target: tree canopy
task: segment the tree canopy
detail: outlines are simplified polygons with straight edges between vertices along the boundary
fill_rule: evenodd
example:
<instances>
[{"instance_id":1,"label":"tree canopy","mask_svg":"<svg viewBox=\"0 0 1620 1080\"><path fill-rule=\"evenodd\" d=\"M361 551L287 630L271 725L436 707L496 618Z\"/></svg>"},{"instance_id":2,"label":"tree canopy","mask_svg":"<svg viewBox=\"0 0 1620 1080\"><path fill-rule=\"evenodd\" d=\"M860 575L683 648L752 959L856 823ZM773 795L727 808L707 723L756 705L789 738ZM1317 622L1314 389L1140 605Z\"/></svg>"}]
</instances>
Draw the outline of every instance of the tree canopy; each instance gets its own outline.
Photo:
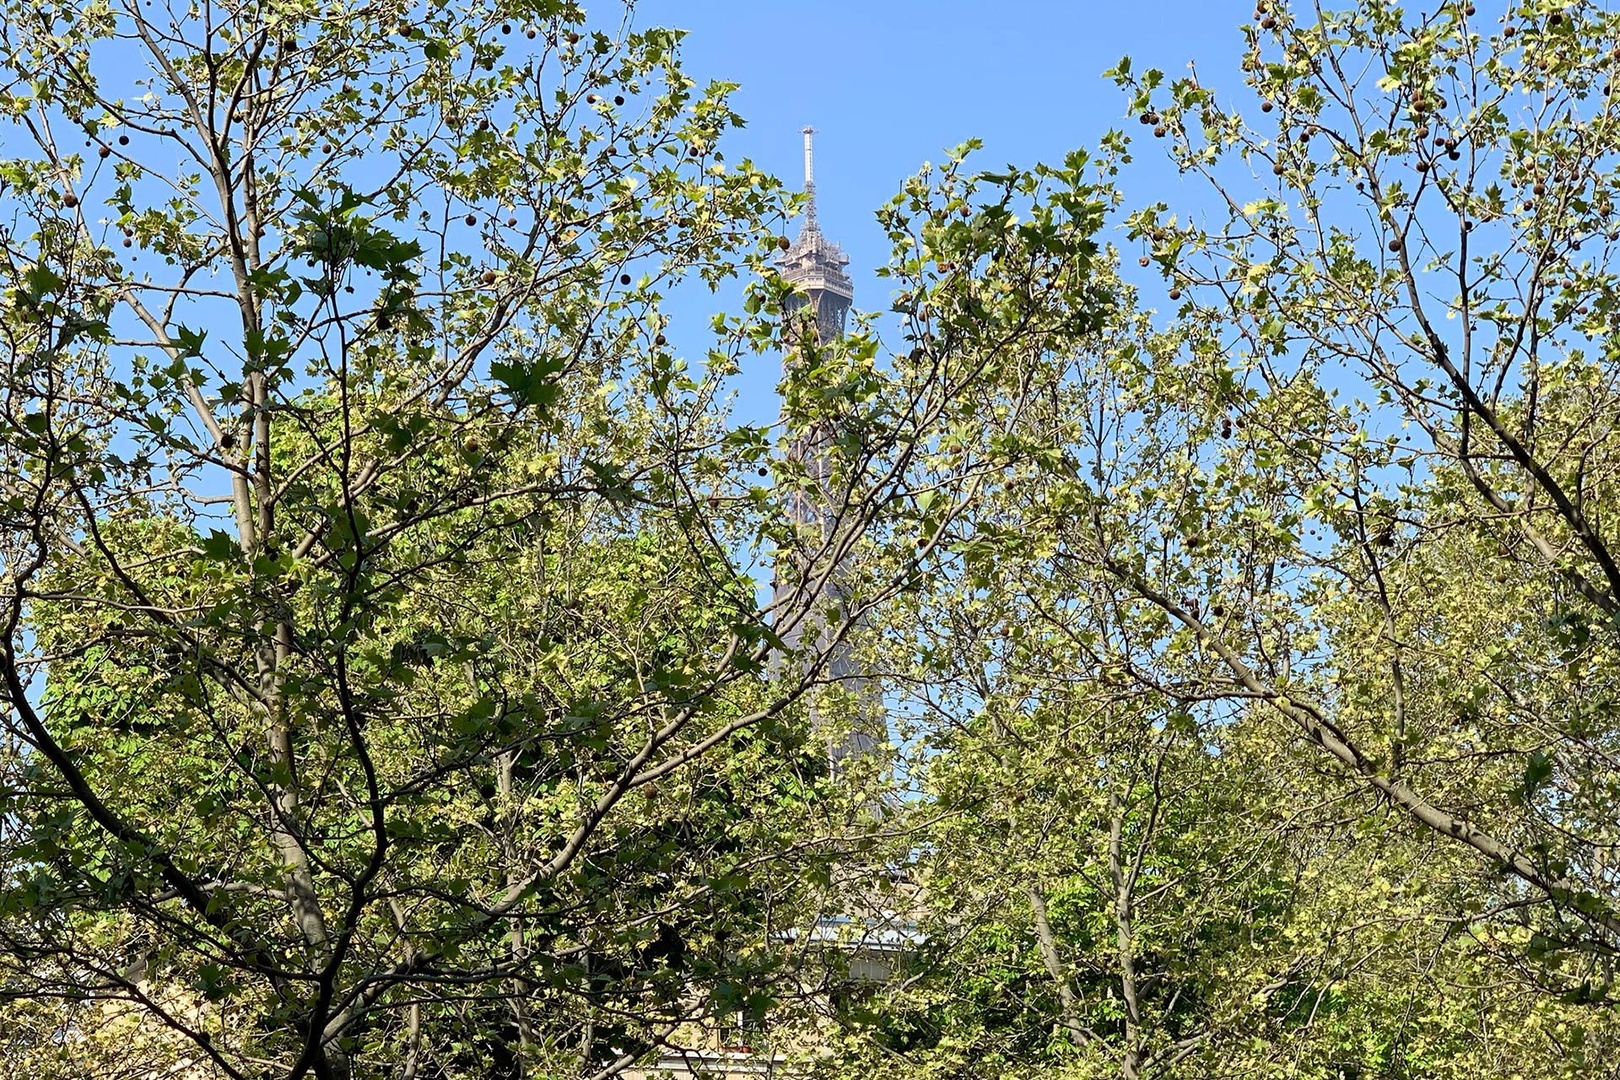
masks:
<instances>
[{"instance_id":1,"label":"tree canopy","mask_svg":"<svg viewBox=\"0 0 1620 1080\"><path fill-rule=\"evenodd\" d=\"M613 1077L745 1031L752 1052L810 1076L1585 1077L1620 1053L1613 971L1620 944L1620 557L1612 537L1620 176L1620 20L1586 0L1416 12L1375 0L1340 10L1262 0L1244 34L1243 82L1115 66L1126 124L1057 164L981 170L968 142L880 208L893 310L825 339L772 262L801 200L747 160L728 160L732 84L695 85L680 66L681 33L556 1L114 3L5 5L0 313L0 1077ZM671 345L670 290L742 278L742 311L717 316L697 357ZM882 981L809 931L876 920L907 929ZM728 404L740 380L784 357L779 421L747 423ZM875 705L890 713L889 745L831 767L824 745ZM1185 206L1134 198L1145 144L1189 182Z\"/></svg>"}]
</instances>

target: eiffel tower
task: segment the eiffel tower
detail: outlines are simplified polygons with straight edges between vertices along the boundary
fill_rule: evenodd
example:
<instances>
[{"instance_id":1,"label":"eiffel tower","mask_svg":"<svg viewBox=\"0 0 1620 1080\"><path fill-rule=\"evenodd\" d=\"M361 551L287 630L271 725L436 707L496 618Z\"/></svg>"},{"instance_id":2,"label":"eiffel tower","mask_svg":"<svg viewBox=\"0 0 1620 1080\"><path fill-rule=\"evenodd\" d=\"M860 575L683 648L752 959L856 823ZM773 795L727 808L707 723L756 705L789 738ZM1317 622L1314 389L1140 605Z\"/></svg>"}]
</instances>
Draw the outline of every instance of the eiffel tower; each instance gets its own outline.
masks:
<instances>
[{"instance_id":1,"label":"eiffel tower","mask_svg":"<svg viewBox=\"0 0 1620 1080\"><path fill-rule=\"evenodd\" d=\"M822 233L817 216L812 127L803 128L805 213L799 236L777 259L779 274L795 288L784 313L791 322L808 306L814 315L811 332L820 343L841 337L853 298L853 285L846 271L848 256ZM811 727L824 738L829 767L837 775L852 758L873 752L881 731L881 710L860 673L848 643L836 641L833 627L819 617L794 624L782 637L792 655L811 645L815 654L828 656L825 678L845 688L860 705L861 714L856 723L838 734L828 730L827 718L813 699L811 706ZM836 525L834 506L838 505L829 455L834 431L823 423L790 431L789 456L805 469L807 486L788 500L788 516L812 550L829 540ZM844 577L836 566L819 590L817 610L839 606L846 593ZM780 601L798 585L800 567L778 567L774 598ZM814 342L802 342L784 357L785 375L789 380L804 362L803 349Z\"/></svg>"},{"instance_id":2,"label":"eiffel tower","mask_svg":"<svg viewBox=\"0 0 1620 1080\"><path fill-rule=\"evenodd\" d=\"M843 250L823 235L817 222L813 165L813 128L803 128L806 208L799 237L777 258L778 271L795 289L787 305L790 322L808 306L814 315L810 330L815 342L801 341L784 356L785 379L793 379L808 346L841 337L854 295ZM782 633L787 655L775 658L777 672L805 653L828 658L823 678L846 689L859 710L855 724L833 726L812 697L810 717L814 730L823 738L830 770L837 777L852 759L874 753L885 733L881 699L846 642L840 642L826 620L813 617L800 621ZM850 976L858 980L888 980L901 956L924 941L913 923L894 911L874 910L825 912L812 925L780 932L778 941L842 954ZM709 1032L708 1045L662 1055L656 1064L624 1071L625 1080L753 1080L795 1074L783 1056L755 1040L759 1032L739 1029ZM805 542L800 550L814 551L833 537L838 501L830 454L835 430L824 422L789 430L789 453L806 473L806 485L787 501L787 513ZM777 601L787 601L804 583L805 573L826 570L825 556L792 565L793 551L781 551L774 590ZM847 574L835 565L819 588L815 608L839 606L847 593ZM802 611L806 597L801 594L783 606Z\"/></svg>"}]
</instances>

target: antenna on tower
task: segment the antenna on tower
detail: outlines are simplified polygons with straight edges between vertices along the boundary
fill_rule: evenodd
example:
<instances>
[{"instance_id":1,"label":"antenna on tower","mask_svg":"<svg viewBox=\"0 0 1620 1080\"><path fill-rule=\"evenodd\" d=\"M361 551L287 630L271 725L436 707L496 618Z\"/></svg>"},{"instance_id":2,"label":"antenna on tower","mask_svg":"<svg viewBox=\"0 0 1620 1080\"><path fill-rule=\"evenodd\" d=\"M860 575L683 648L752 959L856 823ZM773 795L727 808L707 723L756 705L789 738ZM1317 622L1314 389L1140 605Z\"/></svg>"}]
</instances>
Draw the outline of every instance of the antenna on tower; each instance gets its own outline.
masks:
<instances>
[{"instance_id":1,"label":"antenna on tower","mask_svg":"<svg viewBox=\"0 0 1620 1080\"><path fill-rule=\"evenodd\" d=\"M804 189L807 198L805 214L805 230L810 233L819 231L816 214L815 190L813 166L813 135L816 129L806 125L802 130L804 138L804 170L805 174Z\"/></svg>"}]
</instances>

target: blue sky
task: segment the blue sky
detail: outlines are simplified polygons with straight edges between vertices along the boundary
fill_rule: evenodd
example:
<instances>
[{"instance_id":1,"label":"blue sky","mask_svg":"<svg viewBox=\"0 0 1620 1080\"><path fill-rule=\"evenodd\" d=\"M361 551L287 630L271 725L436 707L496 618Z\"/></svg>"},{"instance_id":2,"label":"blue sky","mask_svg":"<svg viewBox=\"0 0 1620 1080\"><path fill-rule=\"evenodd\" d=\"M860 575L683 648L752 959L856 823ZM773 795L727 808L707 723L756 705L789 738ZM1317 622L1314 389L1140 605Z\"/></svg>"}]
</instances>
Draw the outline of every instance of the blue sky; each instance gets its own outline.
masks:
<instances>
[{"instance_id":1,"label":"blue sky","mask_svg":"<svg viewBox=\"0 0 1620 1080\"><path fill-rule=\"evenodd\" d=\"M677 26L691 31L682 50L689 74L697 80L724 79L741 83L734 105L749 123L726 147L729 160L745 155L796 185L802 173L800 128L814 125L819 215L825 231L849 252L858 308L885 309L888 287L871 272L887 259L889 248L872 215L924 161L940 161L948 148L976 136L986 144L978 159L987 167L1058 160L1076 146L1093 146L1108 128L1134 123L1125 113L1126 100L1101 73L1129 53L1138 68L1155 65L1174 75L1195 59L1205 83L1226 88L1235 84L1242 41L1238 27L1252 16L1249 0L1127 0L1123 3L959 0L641 0L636 24ZM1175 178L1151 149L1126 181L1133 204L1173 197ZM735 308L728 300L681 296L676 303ZM688 313L674 309L678 344L699 344L680 330ZM745 388L745 412L760 407L755 384Z\"/></svg>"}]
</instances>

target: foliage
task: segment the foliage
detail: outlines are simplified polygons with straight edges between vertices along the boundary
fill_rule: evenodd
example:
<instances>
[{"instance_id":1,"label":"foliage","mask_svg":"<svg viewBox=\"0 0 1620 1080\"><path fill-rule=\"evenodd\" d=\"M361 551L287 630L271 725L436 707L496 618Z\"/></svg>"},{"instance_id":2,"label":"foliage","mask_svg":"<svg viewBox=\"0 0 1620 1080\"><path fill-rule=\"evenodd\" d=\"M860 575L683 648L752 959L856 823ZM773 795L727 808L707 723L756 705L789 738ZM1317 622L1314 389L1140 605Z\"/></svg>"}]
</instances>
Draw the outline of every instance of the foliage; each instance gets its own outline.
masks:
<instances>
[{"instance_id":1,"label":"foliage","mask_svg":"<svg viewBox=\"0 0 1620 1080\"><path fill-rule=\"evenodd\" d=\"M958 514L971 483L914 491L917 451L972 423L963 396L1003 377L994 355L966 352L880 364L871 334L801 348L780 430L732 422L724 403L745 358L803 340L767 261L792 202L773 179L724 157L730 85L696 88L679 68L676 31L594 26L570 3L317 5L10 5L0 29L6 84L4 371L0 375L0 588L7 634L0 656L7 739L0 796L0 996L8 1075L437 1076L607 1075L686 1043L689 1031L771 1008L786 932L812 918L837 855L861 835L873 795L832 781L804 720L839 641L918 576L914 525ZM751 276L744 317L716 319L714 347L693 367L667 341L664 290L686 278L713 284L740 271ZM1099 215L1086 212L1036 238L1080 276ZM795 446L835 423L841 439L813 469ZM825 579L858 549L867 556L829 605ZM782 637L809 620L827 631L785 655ZM764 606L756 582L771 558L785 587ZM807 498L829 509L810 523L785 512ZM1051 330L1007 323L1008 340Z\"/></svg>"}]
</instances>

